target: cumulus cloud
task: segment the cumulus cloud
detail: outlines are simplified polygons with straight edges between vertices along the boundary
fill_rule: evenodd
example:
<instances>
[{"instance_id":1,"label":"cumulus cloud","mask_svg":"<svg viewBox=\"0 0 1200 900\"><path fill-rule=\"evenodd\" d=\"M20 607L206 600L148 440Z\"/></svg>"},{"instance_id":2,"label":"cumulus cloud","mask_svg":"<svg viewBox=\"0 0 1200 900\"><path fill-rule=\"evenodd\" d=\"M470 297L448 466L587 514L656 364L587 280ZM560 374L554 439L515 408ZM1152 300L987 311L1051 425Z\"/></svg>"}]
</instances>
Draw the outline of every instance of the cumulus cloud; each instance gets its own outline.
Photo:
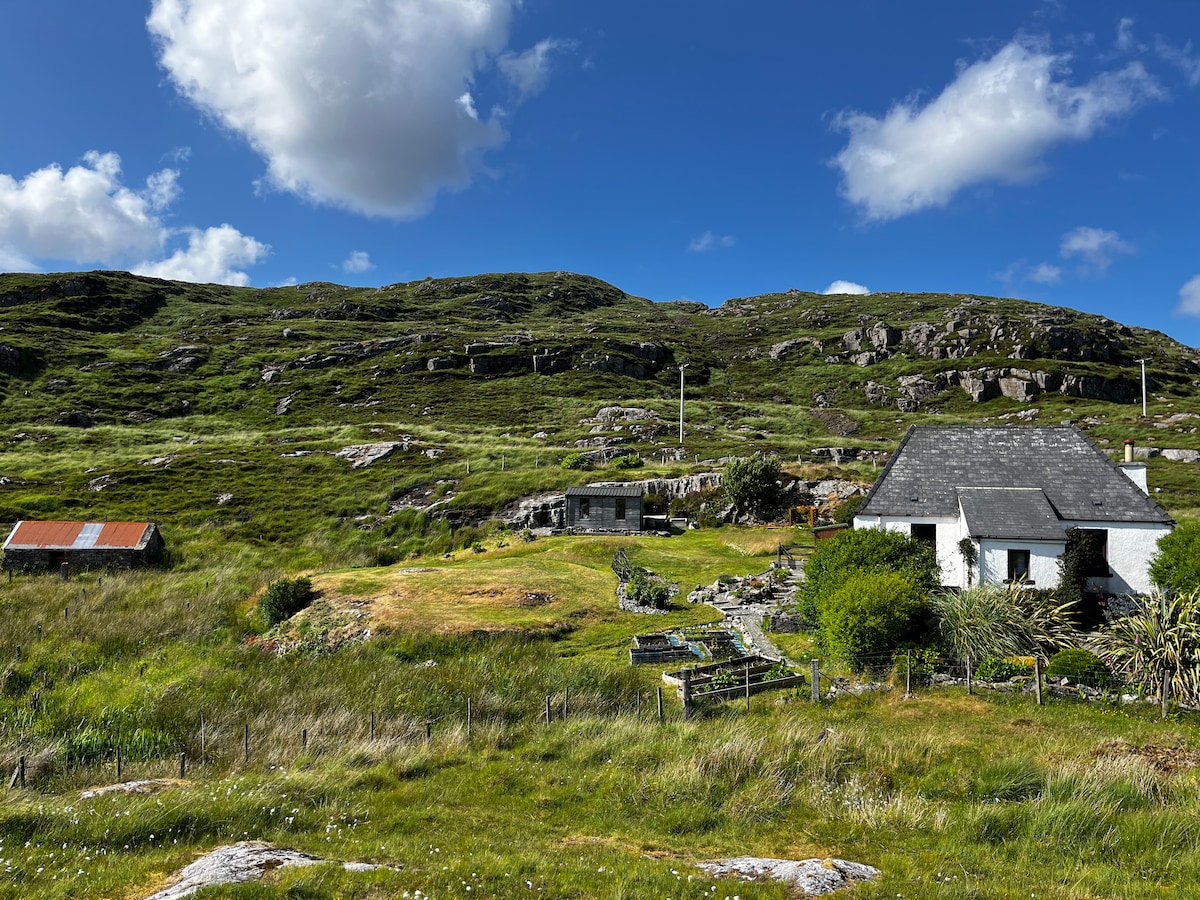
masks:
<instances>
[{"instance_id":1,"label":"cumulus cloud","mask_svg":"<svg viewBox=\"0 0 1200 900\"><path fill-rule=\"evenodd\" d=\"M688 248L689 252L702 253L721 248L729 248L735 246L736 240L732 235L718 236L711 231L707 231L690 241Z\"/></svg>"},{"instance_id":2,"label":"cumulus cloud","mask_svg":"<svg viewBox=\"0 0 1200 900\"><path fill-rule=\"evenodd\" d=\"M871 293L867 287L850 281L842 280L834 280L822 293L826 295L833 295L837 294L848 295L863 295Z\"/></svg>"},{"instance_id":3,"label":"cumulus cloud","mask_svg":"<svg viewBox=\"0 0 1200 900\"><path fill-rule=\"evenodd\" d=\"M365 251L360 251L356 250L351 252L341 265L342 270L347 273L364 273L375 268L375 265L371 262L369 254Z\"/></svg>"},{"instance_id":4,"label":"cumulus cloud","mask_svg":"<svg viewBox=\"0 0 1200 900\"><path fill-rule=\"evenodd\" d=\"M17 180L7 174L0 174L0 259L8 269L34 269L33 259L65 260L77 264L128 259L160 249L167 235L157 214L176 197L178 172L167 168L150 176L144 189L132 190L121 182L121 162L118 154L89 152L81 164L64 171L55 163Z\"/></svg>"},{"instance_id":5,"label":"cumulus cloud","mask_svg":"<svg viewBox=\"0 0 1200 900\"><path fill-rule=\"evenodd\" d=\"M243 234L229 224L202 230L195 228L184 229L188 239L187 248L176 250L169 258L156 262L144 262L130 270L135 274L166 279L202 283L215 283L243 286L250 284L248 275L238 268L262 261L269 252L269 246Z\"/></svg>"},{"instance_id":6,"label":"cumulus cloud","mask_svg":"<svg viewBox=\"0 0 1200 900\"><path fill-rule=\"evenodd\" d=\"M1065 259L1078 258L1095 271L1102 274L1109 268L1117 255L1127 255L1136 252L1132 245L1121 239L1118 232L1090 227L1080 226L1064 234L1060 244L1060 255Z\"/></svg>"},{"instance_id":7,"label":"cumulus cloud","mask_svg":"<svg viewBox=\"0 0 1200 900\"><path fill-rule=\"evenodd\" d=\"M1035 178L1041 170L1041 156L1052 146L1063 141L1087 139L1108 122L1163 94L1162 89L1138 61L1099 75L1083 85L1071 86L1064 79L1068 57L1047 52L1032 42L1018 37L991 57L968 66L936 98L924 105L915 97L896 104L882 118L852 110L837 115L835 127L849 133L848 143L832 162L842 173L842 194L871 220L890 220L931 207L944 206L964 187L985 182L1021 183Z\"/></svg>"},{"instance_id":8,"label":"cumulus cloud","mask_svg":"<svg viewBox=\"0 0 1200 900\"><path fill-rule=\"evenodd\" d=\"M183 95L226 127L246 138L267 163L267 184L314 201L373 215L406 218L426 213L439 189L464 187L479 167L480 154L505 140L499 113L480 115L475 79L495 65L523 97L544 86L552 53L566 44L549 39L518 55L505 52L515 0L364 0L347 5L320 0L274 3L239 0L154 0L147 24L157 44L160 63Z\"/></svg>"},{"instance_id":9,"label":"cumulus cloud","mask_svg":"<svg viewBox=\"0 0 1200 900\"><path fill-rule=\"evenodd\" d=\"M175 230L166 226L162 216L180 195L179 171L165 168L148 176L145 186L136 190L122 184L120 156L92 151L84 157L82 164L64 171L55 163L20 179L0 173L0 271L38 271L46 261L128 268L137 273L182 280L247 284L247 276L234 268L256 262L266 254L266 246L226 225L206 232L190 228ZM159 262L146 261L130 267L132 260L152 260L163 252L175 236L188 238L188 247Z\"/></svg>"},{"instance_id":10,"label":"cumulus cloud","mask_svg":"<svg viewBox=\"0 0 1200 900\"><path fill-rule=\"evenodd\" d=\"M1176 313L1195 316L1200 316L1200 274L1188 281L1179 291L1180 302L1176 309Z\"/></svg>"}]
</instances>

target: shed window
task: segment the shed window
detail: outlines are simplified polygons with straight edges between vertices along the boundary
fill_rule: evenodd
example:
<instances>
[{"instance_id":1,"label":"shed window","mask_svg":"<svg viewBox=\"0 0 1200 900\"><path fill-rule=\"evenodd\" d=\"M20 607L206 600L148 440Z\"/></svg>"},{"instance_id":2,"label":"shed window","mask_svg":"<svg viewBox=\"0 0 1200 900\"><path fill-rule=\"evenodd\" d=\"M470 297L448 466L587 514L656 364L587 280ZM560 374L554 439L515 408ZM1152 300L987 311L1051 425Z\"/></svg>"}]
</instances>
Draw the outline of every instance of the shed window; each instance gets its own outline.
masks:
<instances>
[{"instance_id":1,"label":"shed window","mask_svg":"<svg viewBox=\"0 0 1200 900\"><path fill-rule=\"evenodd\" d=\"M1030 551L1026 549L1008 549L1008 582L1021 582L1028 581L1030 561Z\"/></svg>"},{"instance_id":2,"label":"shed window","mask_svg":"<svg viewBox=\"0 0 1200 900\"><path fill-rule=\"evenodd\" d=\"M626 500L623 498L617 498L615 501L615 518L619 520L626 520Z\"/></svg>"},{"instance_id":3,"label":"shed window","mask_svg":"<svg viewBox=\"0 0 1200 900\"><path fill-rule=\"evenodd\" d=\"M582 497L579 501L579 512L580 516L585 518L590 516L590 498Z\"/></svg>"}]
</instances>

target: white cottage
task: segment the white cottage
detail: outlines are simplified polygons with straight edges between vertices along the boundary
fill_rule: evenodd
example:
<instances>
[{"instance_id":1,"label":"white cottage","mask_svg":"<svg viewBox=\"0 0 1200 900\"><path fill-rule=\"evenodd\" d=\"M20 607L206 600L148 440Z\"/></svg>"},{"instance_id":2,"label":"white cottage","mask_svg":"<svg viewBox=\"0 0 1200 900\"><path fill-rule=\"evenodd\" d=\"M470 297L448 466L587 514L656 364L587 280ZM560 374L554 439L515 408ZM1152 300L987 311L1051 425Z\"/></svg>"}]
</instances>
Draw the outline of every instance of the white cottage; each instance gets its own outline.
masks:
<instances>
[{"instance_id":1,"label":"white cottage","mask_svg":"<svg viewBox=\"0 0 1200 900\"><path fill-rule=\"evenodd\" d=\"M873 527L902 532L935 544L945 586L966 587L970 584L1021 581L1043 589L1058 586L1058 558L1064 553L1067 529L1088 529L1096 532L1108 567L1088 580L1094 588L1108 594L1147 593L1152 589L1147 569L1159 538L1172 530L1175 521L1148 496L1145 464L1132 461L1130 451L1119 467L1075 426L912 426L854 517L855 528ZM968 541L977 561L969 568L963 540Z\"/></svg>"}]
</instances>

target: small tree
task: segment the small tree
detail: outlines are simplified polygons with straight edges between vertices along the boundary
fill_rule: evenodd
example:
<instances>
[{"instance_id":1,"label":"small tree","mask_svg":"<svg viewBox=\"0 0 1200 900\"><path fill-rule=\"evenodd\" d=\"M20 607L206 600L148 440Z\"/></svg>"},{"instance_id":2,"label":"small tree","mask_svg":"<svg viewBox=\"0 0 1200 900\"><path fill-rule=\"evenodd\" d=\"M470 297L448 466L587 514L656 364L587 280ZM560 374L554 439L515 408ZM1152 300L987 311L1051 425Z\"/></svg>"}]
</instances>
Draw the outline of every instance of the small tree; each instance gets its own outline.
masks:
<instances>
[{"instance_id":1,"label":"small tree","mask_svg":"<svg viewBox=\"0 0 1200 900\"><path fill-rule=\"evenodd\" d=\"M765 454L760 451L750 457L733 459L726 467L722 479L722 485L729 500L733 505L737 514L752 513L763 516L768 515L779 506L781 491L778 483L781 476L780 460L777 456Z\"/></svg>"},{"instance_id":2,"label":"small tree","mask_svg":"<svg viewBox=\"0 0 1200 900\"><path fill-rule=\"evenodd\" d=\"M823 601L820 612L822 644L831 655L847 661L855 672L878 672L890 669L896 648L917 641L925 620L926 594L904 574L870 572L855 574L846 579L842 586Z\"/></svg>"},{"instance_id":3,"label":"small tree","mask_svg":"<svg viewBox=\"0 0 1200 900\"><path fill-rule=\"evenodd\" d=\"M1188 593L1200 590L1200 520L1193 519L1180 522L1174 530L1159 539L1156 553L1150 562L1149 575L1154 584L1162 590L1183 593Z\"/></svg>"}]
</instances>

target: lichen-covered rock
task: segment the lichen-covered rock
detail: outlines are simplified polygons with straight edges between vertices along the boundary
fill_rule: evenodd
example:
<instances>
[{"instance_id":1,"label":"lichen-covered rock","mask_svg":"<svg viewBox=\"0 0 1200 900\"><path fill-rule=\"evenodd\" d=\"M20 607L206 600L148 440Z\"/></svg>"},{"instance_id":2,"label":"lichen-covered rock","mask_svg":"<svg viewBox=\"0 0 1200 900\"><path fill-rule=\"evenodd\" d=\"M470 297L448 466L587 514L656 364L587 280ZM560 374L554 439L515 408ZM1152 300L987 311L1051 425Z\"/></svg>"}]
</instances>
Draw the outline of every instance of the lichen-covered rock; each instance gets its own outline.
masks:
<instances>
[{"instance_id":1,"label":"lichen-covered rock","mask_svg":"<svg viewBox=\"0 0 1200 900\"><path fill-rule=\"evenodd\" d=\"M717 878L738 877L748 881L764 878L790 883L808 896L823 896L834 892L854 882L870 880L881 874L880 870L872 866L833 858L821 859L796 860L750 857L738 857L729 859L698 863L698 867Z\"/></svg>"}]
</instances>

